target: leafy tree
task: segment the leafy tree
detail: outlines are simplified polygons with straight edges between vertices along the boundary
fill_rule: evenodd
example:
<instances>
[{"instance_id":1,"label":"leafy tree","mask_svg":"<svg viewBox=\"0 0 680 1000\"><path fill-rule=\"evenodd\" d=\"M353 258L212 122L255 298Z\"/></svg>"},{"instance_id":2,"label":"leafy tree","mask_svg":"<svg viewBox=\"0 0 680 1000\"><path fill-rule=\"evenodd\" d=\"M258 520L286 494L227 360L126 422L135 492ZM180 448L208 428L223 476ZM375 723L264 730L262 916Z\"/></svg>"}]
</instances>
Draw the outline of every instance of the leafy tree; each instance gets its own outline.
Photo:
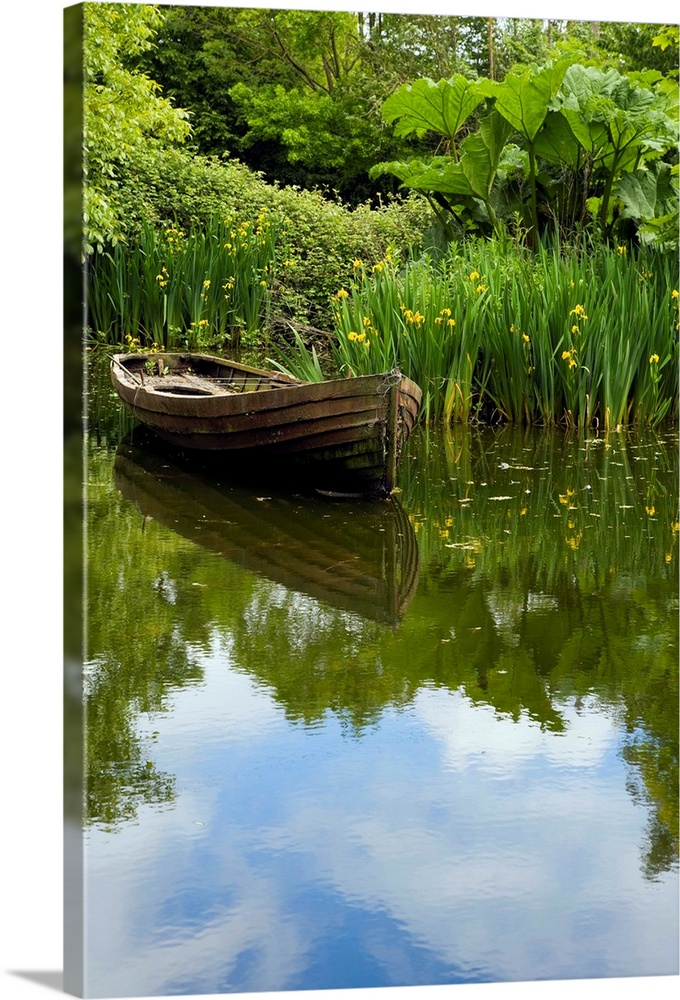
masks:
<instances>
[{"instance_id":1,"label":"leafy tree","mask_svg":"<svg viewBox=\"0 0 680 1000\"><path fill-rule=\"evenodd\" d=\"M144 146L162 148L185 139L190 131L186 113L174 107L168 99L159 96L159 85L134 67L139 56L151 47L154 34L163 20L158 7L150 5L104 3L85 3L84 8L84 166L85 180L84 217L88 250L122 239L121 224L115 208L115 196L122 166L133 152Z\"/></svg>"},{"instance_id":2,"label":"leafy tree","mask_svg":"<svg viewBox=\"0 0 680 1000\"><path fill-rule=\"evenodd\" d=\"M367 179L373 161L402 154L404 144L384 126L380 113L381 102L411 78L423 76L446 80L456 73L470 79L488 75L500 80L517 56L540 62L549 46L541 22L513 19L511 29L505 22L487 18L320 11L197 7L169 7L158 35L159 44L146 54L143 65L163 86L164 92L193 113L193 139L201 153L236 155L271 181L336 190L352 204L395 187L384 174L378 186Z\"/></svg>"},{"instance_id":3,"label":"leafy tree","mask_svg":"<svg viewBox=\"0 0 680 1000\"><path fill-rule=\"evenodd\" d=\"M377 148L381 156L391 138L379 115L379 102L389 91L378 86L378 101L375 97L376 76L365 58L367 51L357 15L341 12L198 7L169 9L159 34L159 44L146 57L145 65L164 86L165 92L190 110L195 120L194 139L200 152L218 154L229 152L265 174L268 179L308 187L315 186L338 190L347 200L357 203L375 190L367 182L367 171Z\"/></svg>"}]
</instances>

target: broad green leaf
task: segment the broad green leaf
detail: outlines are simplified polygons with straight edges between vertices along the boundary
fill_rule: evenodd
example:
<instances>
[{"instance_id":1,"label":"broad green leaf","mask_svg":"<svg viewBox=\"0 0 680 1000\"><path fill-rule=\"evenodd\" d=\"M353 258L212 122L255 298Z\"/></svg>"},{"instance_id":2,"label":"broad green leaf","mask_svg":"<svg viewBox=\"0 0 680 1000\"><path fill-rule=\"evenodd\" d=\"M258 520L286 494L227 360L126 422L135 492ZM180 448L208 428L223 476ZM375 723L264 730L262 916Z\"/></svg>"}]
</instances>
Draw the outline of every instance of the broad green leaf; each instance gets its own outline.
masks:
<instances>
[{"instance_id":1,"label":"broad green leaf","mask_svg":"<svg viewBox=\"0 0 680 1000\"><path fill-rule=\"evenodd\" d=\"M575 138L594 159L605 157L611 151L619 155L625 148L646 146L661 152L671 148L676 142L677 126L664 110L669 107L669 96L660 91L655 93L645 88L634 86L629 79L614 70L605 71L573 64L565 74L557 103Z\"/></svg>"},{"instance_id":2,"label":"broad green leaf","mask_svg":"<svg viewBox=\"0 0 680 1000\"><path fill-rule=\"evenodd\" d=\"M565 164L574 170L578 167L580 160L582 143L578 141L565 116L560 112L553 112L548 114L544 126L538 134L535 141L535 151L538 156L550 163L561 165Z\"/></svg>"},{"instance_id":3,"label":"broad green leaf","mask_svg":"<svg viewBox=\"0 0 680 1000\"><path fill-rule=\"evenodd\" d=\"M378 165L371 171L371 176L378 176L378 173L390 173L397 177L405 186L422 193L439 193L448 196L452 195L472 196L474 193L459 163L454 162L450 157L434 157L426 162L421 160L385 162Z\"/></svg>"},{"instance_id":4,"label":"broad green leaf","mask_svg":"<svg viewBox=\"0 0 680 1000\"><path fill-rule=\"evenodd\" d=\"M369 172L369 178L374 179L387 173L391 174L408 186L411 179L418 176L430 167L429 161L415 159L407 161L383 161L373 166Z\"/></svg>"},{"instance_id":5,"label":"broad green leaf","mask_svg":"<svg viewBox=\"0 0 680 1000\"><path fill-rule=\"evenodd\" d=\"M480 86L486 96L494 98L496 109L529 143L533 143L546 118L552 102L558 92L568 66L567 60L547 65L537 72L530 69L520 72L510 71L503 82L487 80L480 81Z\"/></svg>"},{"instance_id":6,"label":"broad green leaf","mask_svg":"<svg viewBox=\"0 0 680 1000\"><path fill-rule=\"evenodd\" d=\"M440 80L438 84L426 77L401 87L383 103L382 115L388 123L395 123L395 134L399 136L414 134L421 136L430 131L444 135L453 140L464 123L484 99L478 84L457 74L449 80Z\"/></svg>"},{"instance_id":7,"label":"broad green leaf","mask_svg":"<svg viewBox=\"0 0 680 1000\"><path fill-rule=\"evenodd\" d=\"M468 181L473 192L484 200L488 201L504 148L513 131L512 125L496 111L495 111L482 120L478 131L465 139L461 145L460 165Z\"/></svg>"},{"instance_id":8,"label":"broad green leaf","mask_svg":"<svg viewBox=\"0 0 680 1000\"><path fill-rule=\"evenodd\" d=\"M625 205L622 216L647 221L671 215L678 210L678 190L673 181L670 164L659 162L654 164L652 169L639 169L622 177L616 187L616 193Z\"/></svg>"},{"instance_id":9,"label":"broad green leaf","mask_svg":"<svg viewBox=\"0 0 680 1000\"><path fill-rule=\"evenodd\" d=\"M643 243L656 246L667 251L673 251L677 254L680 238L679 240L678 210L663 217L656 218L642 224L638 232Z\"/></svg>"}]
</instances>

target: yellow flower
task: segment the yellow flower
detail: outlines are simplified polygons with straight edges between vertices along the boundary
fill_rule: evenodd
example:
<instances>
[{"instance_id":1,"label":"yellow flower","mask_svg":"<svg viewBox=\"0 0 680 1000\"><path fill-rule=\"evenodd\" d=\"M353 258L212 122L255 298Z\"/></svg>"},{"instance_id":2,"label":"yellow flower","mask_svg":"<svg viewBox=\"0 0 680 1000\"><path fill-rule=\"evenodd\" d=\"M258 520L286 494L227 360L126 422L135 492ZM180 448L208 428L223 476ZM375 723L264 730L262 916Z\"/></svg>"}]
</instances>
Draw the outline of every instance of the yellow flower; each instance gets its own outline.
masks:
<instances>
[{"instance_id":1,"label":"yellow flower","mask_svg":"<svg viewBox=\"0 0 680 1000\"><path fill-rule=\"evenodd\" d=\"M347 335L349 341L356 341L359 339L359 335L357 332L353 331L349 331Z\"/></svg>"},{"instance_id":2,"label":"yellow flower","mask_svg":"<svg viewBox=\"0 0 680 1000\"><path fill-rule=\"evenodd\" d=\"M443 322L443 318L440 316L439 316L434 319L434 323L437 324L442 324Z\"/></svg>"},{"instance_id":3,"label":"yellow flower","mask_svg":"<svg viewBox=\"0 0 680 1000\"><path fill-rule=\"evenodd\" d=\"M625 255L626 251L627 253L627 248L624 246L620 245L618 246L617 247L617 252L621 255Z\"/></svg>"},{"instance_id":4,"label":"yellow flower","mask_svg":"<svg viewBox=\"0 0 680 1000\"><path fill-rule=\"evenodd\" d=\"M481 293L485 291L486 291L487 286L483 285L484 284L479 284L476 289L477 293Z\"/></svg>"},{"instance_id":5,"label":"yellow flower","mask_svg":"<svg viewBox=\"0 0 680 1000\"><path fill-rule=\"evenodd\" d=\"M473 281L479 279L480 276L479 273L475 270L469 274L469 280Z\"/></svg>"},{"instance_id":6,"label":"yellow flower","mask_svg":"<svg viewBox=\"0 0 680 1000\"><path fill-rule=\"evenodd\" d=\"M650 516L653 516L655 513L655 508L652 504L652 506L646 506L645 509L646 513Z\"/></svg>"},{"instance_id":7,"label":"yellow flower","mask_svg":"<svg viewBox=\"0 0 680 1000\"><path fill-rule=\"evenodd\" d=\"M672 559L672 555L670 552L666 552L668 553L665 553L665 561L666 563L670 563Z\"/></svg>"},{"instance_id":8,"label":"yellow flower","mask_svg":"<svg viewBox=\"0 0 680 1000\"><path fill-rule=\"evenodd\" d=\"M440 312L440 316L445 316L450 317L451 315L451 309L447 308L443 308Z\"/></svg>"},{"instance_id":9,"label":"yellow flower","mask_svg":"<svg viewBox=\"0 0 680 1000\"><path fill-rule=\"evenodd\" d=\"M335 298L337 299L341 298L345 298L349 297L349 293L343 288L341 288L336 294Z\"/></svg>"},{"instance_id":10,"label":"yellow flower","mask_svg":"<svg viewBox=\"0 0 680 1000\"><path fill-rule=\"evenodd\" d=\"M588 319L584 308L581 304L577 304L574 309L571 310L569 315L575 315L579 318L586 320Z\"/></svg>"},{"instance_id":11,"label":"yellow flower","mask_svg":"<svg viewBox=\"0 0 680 1000\"><path fill-rule=\"evenodd\" d=\"M649 363L652 364L658 364L659 362L659 358L658 354L652 354L649 359Z\"/></svg>"},{"instance_id":12,"label":"yellow flower","mask_svg":"<svg viewBox=\"0 0 680 1000\"><path fill-rule=\"evenodd\" d=\"M372 266L372 271L375 272L382 272L385 266L383 261L381 261Z\"/></svg>"},{"instance_id":13,"label":"yellow flower","mask_svg":"<svg viewBox=\"0 0 680 1000\"><path fill-rule=\"evenodd\" d=\"M579 328L577 325L573 325L571 329L572 334L575 334L579 332Z\"/></svg>"},{"instance_id":14,"label":"yellow flower","mask_svg":"<svg viewBox=\"0 0 680 1000\"><path fill-rule=\"evenodd\" d=\"M210 279L206 279L205 281L204 279L203 286L206 290L207 289L209 288L211 284L211 280Z\"/></svg>"},{"instance_id":15,"label":"yellow flower","mask_svg":"<svg viewBox=\"0 0 680 1000\"><path fill-rule=\"evenodd\" d=\"M678 300L679 296L679 293L677 289L674 289L671 293L671 298L674 300Z\"/></svg>"},{"instance_id":16,"label":"yellow flower","mask_svg":"<svg viewBox=\"0 0 680 1000\"><path fill-rule=\"evenodd\" d=\"M455 319L452 318L447 320L447 326L451 327L455 327L456 323Z\"/></svg>"},{"instance_id":17,"label":"yellow flower","mask_svg":"<svg viewBox=\"0 0 680 1000\"><path fill-rule=\"evenodd\" d=\"M355 260L354 258L353 265L354 269L358 269L364 267L363 263L360 259L356 258Z\"/></svg>"},{"instance_id":18,"label":"yellow flower","mask_svg":"<svg viewBox=\"0 0 680 1000\"><path fill-rule=\"evenodd\" d=\"M516 331L514 324L511 324L509 330L511 333L515 333Z\"/></svg>"},{"instance_id":19,"label":"yellow flower","mask_svg":"<svg viewBox=\"0 0 680 1000\"><path fill-rule=\"evenodd\" d=\"M522 334L522 339L525 343L529 343L530 341L530 337L525 333Z\"/></svg>"}]
</instances>

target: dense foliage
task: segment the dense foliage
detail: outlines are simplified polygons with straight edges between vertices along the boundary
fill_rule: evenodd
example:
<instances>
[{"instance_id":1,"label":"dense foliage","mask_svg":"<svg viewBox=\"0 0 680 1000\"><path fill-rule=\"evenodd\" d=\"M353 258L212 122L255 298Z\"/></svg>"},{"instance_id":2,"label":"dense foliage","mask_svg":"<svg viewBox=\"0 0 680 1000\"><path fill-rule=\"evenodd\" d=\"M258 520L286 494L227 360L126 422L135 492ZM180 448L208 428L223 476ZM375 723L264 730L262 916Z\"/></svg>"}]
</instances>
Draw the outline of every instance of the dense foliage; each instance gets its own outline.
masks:
<instances>
[{"instance_id":1,"label":"dense foliage","mask_svg":"<svg viewBox=\"0 0 680 1000\"><path fill-rule=\"evenodd\" d=\"M633 237L677 244L677 163L661 159L665 155L677 162L677 86L655 72L643 75L644 86L613 70L604 71L563 60L539 68L512 69L502 82L485 79L471 81L460 74L438 83L426 78L404 85L384 103L383 114L400 135L434 133L446 141L447 153L430 158L380 164L373 173L392 172L408 187L427 195L451 239L470 230L500 233L510 224L522 224L535 238L540 229L570 235L594 219L608 236L617 230L620 238ZM469 130L469 118L484 103L488 108L474 131Z\"/></svg>"},{"instance_id":2,"label":"dense foliage","mask_svg":"<svg viewBox=\"0 0 680 1000\"><path fill-rule=\"evenodd\" d=\"M666 74L675 69L677 46L653 46L657 26L480 17L214 7L170 7L159 32L157 45L145 54L143 66L179 105L191 110L194 127L193 140L201 153L231 153L272 180L303 186L324 186L354 203L394 186L386 177L370 182L368 174L374 162L399 157L409 147L385 125L380 113L381 103L401 85L420 77L447 79L458 73L468 79L502 80L513 66L541 64L565 54L573 62L626 72L644 68ZM424 142L421 149L432 152L431 143Z\"/></svg>"},{"instance_id":3,"label":"dense foliage","mask_svg":"<svg viewBox=\"0 0 680 1000\"><path fill-rule=\"evenodd\" d=\"M340 371L373 371L398 364L425 388L425 414L455 421L478 417L542 423L560 422L611 427L635 421L654 424L677 412L678 84L674 62L679 36L674 26L617 25L235 8L192 8L105 4L85 4L85 165L90 334L96 340L154 349L186 346L224 350L249 344L315 379ZM330 346L320 329L336 328Z\"/></svg>"},{"instance_id":4,"label":"dense foliage","mask_svg":"<svg viewBox=\"0 0 680 1000\"><path fill-rule=\"evenodd\" d=\"M124 229L117 196L121 175L128 160L142 149L149 155L184 139L189 133L187 114L158 93L158 84L129 66L153 44L152 39L163 20L159 8L150 5L85 3L84 8L83 146L85 179L84 203L86 235L90 249L124 239Z\"/></svg>"}]
</instances>

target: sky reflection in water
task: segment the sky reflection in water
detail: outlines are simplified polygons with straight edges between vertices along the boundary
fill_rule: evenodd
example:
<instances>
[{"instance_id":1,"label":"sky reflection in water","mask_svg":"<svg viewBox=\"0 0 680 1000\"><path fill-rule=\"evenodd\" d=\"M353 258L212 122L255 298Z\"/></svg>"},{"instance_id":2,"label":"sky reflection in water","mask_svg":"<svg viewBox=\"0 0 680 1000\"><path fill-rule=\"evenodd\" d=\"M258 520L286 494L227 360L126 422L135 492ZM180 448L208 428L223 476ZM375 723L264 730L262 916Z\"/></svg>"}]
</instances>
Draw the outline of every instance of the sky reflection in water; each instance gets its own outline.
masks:
<instances>
[{"instance_id":1,"label":"sky reflection in water","mask_svg":"<svg viewBox=\"0 0 680 1000\"><path fill-rule=\"evenodd\" d=\"M178 798L171 810L142 809L138 823L116 834L90 833L90 982L113 995L293 989L550 978L672 974L677 971L669 944L677 903L675 879L656 884L640 879L639 842L643 839L647 811L628 796L617 725L594 704L560 706L568 720L568 735L545 733L531 720L502 720L458 693L425 687L406 712L388 712L363 739L347 739L335 718L311 730L286 724L282 711L244 676L231 671L224 651L207 664L205 685L176 695L170 712L154 720L157 765L177 775Z\"/></svg>"}]
</instances>

